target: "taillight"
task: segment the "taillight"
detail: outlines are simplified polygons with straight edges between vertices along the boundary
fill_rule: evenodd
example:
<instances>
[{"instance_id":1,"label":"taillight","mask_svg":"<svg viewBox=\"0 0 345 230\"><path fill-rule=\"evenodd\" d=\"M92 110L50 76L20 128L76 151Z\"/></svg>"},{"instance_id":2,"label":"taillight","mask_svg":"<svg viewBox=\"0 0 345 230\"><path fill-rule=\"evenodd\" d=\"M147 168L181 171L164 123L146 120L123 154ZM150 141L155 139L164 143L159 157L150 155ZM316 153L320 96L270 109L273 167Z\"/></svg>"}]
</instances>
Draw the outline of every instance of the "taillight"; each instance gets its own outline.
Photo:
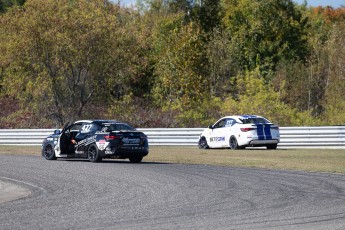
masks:
<instances>
[{"instance_id":1,"label":"taillight","mask_svg":"<svg viewBox=\"0 0 345 230\"><path fill-rule=\"evenodd\" d=\"M119 136L111 135L107 135L103 137L108 141L111 140L118 139L121 137Z\"/></svg>"},{"instance_id":2,"label":"taillight","mask_svg":"<svg viewBox=\"0 0 345 230\"><path fill-rule=\"evenodd\" d=\"M241 128L239 129L243 132L247 132L253 130L255 130L255 128L251 128L247 127L249 128Z\"/></svg>"}]
</instances>

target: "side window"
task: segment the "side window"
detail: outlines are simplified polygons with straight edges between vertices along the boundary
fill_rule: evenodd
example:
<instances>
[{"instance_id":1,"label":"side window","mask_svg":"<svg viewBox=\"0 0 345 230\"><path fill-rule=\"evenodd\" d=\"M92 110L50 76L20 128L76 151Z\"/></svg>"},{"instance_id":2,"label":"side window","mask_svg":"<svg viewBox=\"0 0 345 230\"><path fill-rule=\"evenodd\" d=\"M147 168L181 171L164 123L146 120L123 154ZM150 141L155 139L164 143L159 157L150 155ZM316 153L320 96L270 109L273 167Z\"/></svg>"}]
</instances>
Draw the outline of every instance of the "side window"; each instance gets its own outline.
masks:
<instances>
[{"instance_id":1,"label":"side window","mask_svg":"<svg viewBox=\"0 0 345 230\"><path fill-rule=\"evenodd\" d=\"M236 122L234 119L227 119L226 122L225 127L229 127L233 126Z\"/></svg>"},{"instance_id":2,"label":"side window","mask_svg":"<svg viewBox=\"0 0 345 230\"><path fill-rule=\"evenodd\" d=\"M73 124L69 126L68 126L66 130L65 129L65 133L78 132L81 130L82 124Z\"/></svg>"},{"instance_id":3,"label":"side window","mask_svg":"<svg viewBox=\"0 0 345 230\"><path fill-rule=\"evenodd\" d=\"M82 124L75 124L70 127L70 131L80 131L82 127Z\"/></svg>"},{"instance_id":4,"label":"side window","mask_svg":"<svg viewBox=\"0 0 345 230\"><path fill-rule=\"evenodd\" d=\"M94 123L91 131L93 132L102 131L102 127L99 125L95 124Z\"/></svg>"},{"instance_id":5,"label":"side window","mask_svg":"<svg viewBox=\"0 0 345 230\"><path fill-rule=\"evenodd\" d=\"M227 120L224 119L220 121L213 127L216 128L221 128L225 127L225 121Z\"/></svg>"}]
</instances>

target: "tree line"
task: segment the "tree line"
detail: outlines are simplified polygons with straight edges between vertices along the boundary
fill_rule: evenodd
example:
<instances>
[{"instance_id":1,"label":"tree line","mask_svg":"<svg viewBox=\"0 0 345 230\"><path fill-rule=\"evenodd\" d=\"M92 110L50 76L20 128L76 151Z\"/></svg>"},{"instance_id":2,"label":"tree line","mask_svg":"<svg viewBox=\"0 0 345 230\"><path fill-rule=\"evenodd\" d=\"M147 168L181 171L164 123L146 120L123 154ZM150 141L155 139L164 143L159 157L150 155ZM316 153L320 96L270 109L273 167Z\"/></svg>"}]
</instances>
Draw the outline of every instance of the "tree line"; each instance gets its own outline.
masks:
<instances>
[{"instance_id":1,"label":"tree line","mask_svg":"<svg viewBox=\"0 0 345 230\"><path fill-rule=\"evenodd\" d=\"M259 114L282 126L319 125L342 125L345 121L345 59L345 7L309 7L288 0L139 0L135 6L127 7L105 0L25 0L0 0L0 100L1 108L0 128L22 128L59 127L67 121L96 118L121 120L139 127L206 127L221 116L235 114Z\"/></svg>"}]
</instances>

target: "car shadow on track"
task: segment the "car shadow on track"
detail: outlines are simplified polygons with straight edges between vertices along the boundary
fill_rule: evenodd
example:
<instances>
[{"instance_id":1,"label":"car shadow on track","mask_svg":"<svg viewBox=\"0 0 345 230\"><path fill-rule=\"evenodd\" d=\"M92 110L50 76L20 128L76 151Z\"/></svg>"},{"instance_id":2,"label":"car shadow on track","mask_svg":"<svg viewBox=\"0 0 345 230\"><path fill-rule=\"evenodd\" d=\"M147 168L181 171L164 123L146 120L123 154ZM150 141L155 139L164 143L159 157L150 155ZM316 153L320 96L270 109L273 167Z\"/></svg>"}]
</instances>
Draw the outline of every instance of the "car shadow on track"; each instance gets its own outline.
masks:
<instances>
[{"instance_id":1,"label":"car shadow on track","mask_svg":"<svg viewBox=\"0 0 345 230\"><path fill-rule=\"evenodd\" d=\"M133 163L129 161L123 160L112 160L106 159L108 160L103 160L100 162L98 163L117 163L132 164L139 164L137 165L144 164L171 164L173 163L163 162L155 162L143 161L139 163Z\"/></svg>"},{"instance_id":2,"label":"car shadow on track","mask_svg":"<svg viewBox=\"0 0 345 230\"><path fill-rule=\"evenodd\" d=\"M95 163L98 164L135 164L139 165L144 164L142 165L150 164L155 165L155 164L159 165L166 164L171 164L173 163L163 162L157 162L143 161L139 163L133 163L127 160L109 159L104 159L100 162ZM87 159L58 159L58 161L73 162L86 162L92 163Z\"/></svg>"}]
</instances>

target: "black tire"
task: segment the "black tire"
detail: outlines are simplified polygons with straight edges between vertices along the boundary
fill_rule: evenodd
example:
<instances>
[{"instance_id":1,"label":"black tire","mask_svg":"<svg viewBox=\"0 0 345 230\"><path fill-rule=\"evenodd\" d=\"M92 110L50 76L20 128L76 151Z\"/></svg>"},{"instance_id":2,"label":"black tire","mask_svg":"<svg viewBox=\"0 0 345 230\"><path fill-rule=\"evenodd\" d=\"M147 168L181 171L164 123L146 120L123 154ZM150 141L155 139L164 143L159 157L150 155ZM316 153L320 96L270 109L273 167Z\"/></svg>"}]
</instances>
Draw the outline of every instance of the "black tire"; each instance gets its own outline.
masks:
<instances>
[{"instance_id":1,"label":"black tire","mask_svg":"<svg viewBox=\"0 0 345 230\"><path fill-rule=\"evenodd\" d=\"M142 161L143 157L144 156L131 156L133 157L129 157L129 161L132 163L140 163Z\"/></svg>"},{"instance_id":2,"label":"black tire","mask_svg":"<svg viewBox=\"0 0 345 230\"><path fill-rule=\"evenodd\" d=\"M43 147L42 151L42 155L45 159L50 160L56 160L56 158L54 148L51 144L47 144Z\"/></svg>"},{"instance_id":3,"label":"black tire","mask_svg":"<svg viewBox=\"0 0 345 230\"><path fill-rule=\"evenodd\" d=\"M99 153L97 146L94 144L92 144L88 147L87 154L89 161L94 163L96 162L100 162L102 159Z\"/></svg>"},{"instance_id":4,"label":"black tire","mask_svg":"<svg viewBox=\"0 0 345 230\"><path fill-rule=\"evenodd\" d=\"M238 144L237 139L233 136L231 136L229 142L230 149L235 150L241 149L241 148Z\"/></svg>"},{"instance_id":5,"label":"black tire","mask_svg":"<svg viewBox=\"0 0 345 230\"><path fill-rule=\"evenodd\" d=\"M268 150L269 149L277 149L277 144L271 144L266 146Z\"/></svg>"},{"instance_id":6,"label":"black tire","mask_svg":"<svg viewBox=\"0 0 345 230\"><path fill-rule=\"evenodd\" d=\"M201 137L198 143L199 150L200 149L209 149L209 147L207 141L205 137Z\"/></svg>"}]
</instances>

